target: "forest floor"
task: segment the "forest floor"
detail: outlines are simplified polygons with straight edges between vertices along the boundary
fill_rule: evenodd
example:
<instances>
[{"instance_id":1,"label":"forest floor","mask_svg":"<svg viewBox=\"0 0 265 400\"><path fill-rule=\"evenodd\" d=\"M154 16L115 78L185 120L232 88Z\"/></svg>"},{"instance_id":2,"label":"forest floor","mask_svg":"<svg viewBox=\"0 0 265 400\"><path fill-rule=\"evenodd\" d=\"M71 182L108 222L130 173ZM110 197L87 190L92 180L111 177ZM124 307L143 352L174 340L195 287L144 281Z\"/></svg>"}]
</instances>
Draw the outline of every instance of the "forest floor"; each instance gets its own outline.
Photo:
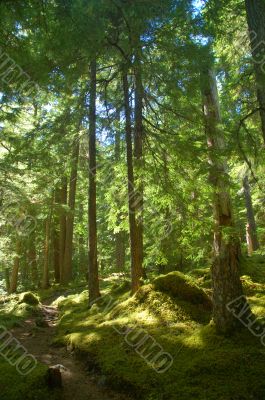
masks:
<instances>
[{"instance_id":1,"label":"forest floor","mask_svg":"<svg viewBox=\"0 0 265 400\"><path fill-rule=\"evenodd\" d=\"M63 347L54 346L53 342L56 332L56 325L58 317L58 311L56 306L50 306L47 299L41 306L40 314L37 316L31 316L24 321L21 326L10 329L13 335L27 350L30 354L34 355L39 362L50 367L54 366L59 367L61 374L63 387L58 393L60 400L84 400L89 398L91 400L129 400L129 397L111 390L104 384L104 379L89 373L84 362L79 360L74 353L69 351L65 346Z\"/></svg>"},{"instance_id":2,"label":"forest floor","mask_svg":"<svg viewBox=\"0 0 265 400\"><path fill-rule=\"evenodd\" d=\"M55 286L47 291L36 293L40 300L39 305L24 304L20 296L9 296L0 303L0 325L6 327L39 361L37 368L26 378L19 376L14 368L0 358L0 400L66 400L70 399L115 400L265 400L264 370L265 348L261 340L246 329L239 330L229 337L217 335L211 321L209 298L211 294L209 268L187 271L186 275L176 272L150 279L134 296L130 297L130 284L125 278L109 277L101 280L101 290L102 298L89 309L86 284L71 285L67 288ZM260 322L265 323L265 256L255 256L242 262L241 279L251 307ZM48 389L45 377L49 366L61 365L63 389L58 391ZM145 356L149 354L156 356L157 348L172 356L173 362L165 369ZM148 336L148 345L142 348L138 341Z\"/></svg>"}]
</instances>

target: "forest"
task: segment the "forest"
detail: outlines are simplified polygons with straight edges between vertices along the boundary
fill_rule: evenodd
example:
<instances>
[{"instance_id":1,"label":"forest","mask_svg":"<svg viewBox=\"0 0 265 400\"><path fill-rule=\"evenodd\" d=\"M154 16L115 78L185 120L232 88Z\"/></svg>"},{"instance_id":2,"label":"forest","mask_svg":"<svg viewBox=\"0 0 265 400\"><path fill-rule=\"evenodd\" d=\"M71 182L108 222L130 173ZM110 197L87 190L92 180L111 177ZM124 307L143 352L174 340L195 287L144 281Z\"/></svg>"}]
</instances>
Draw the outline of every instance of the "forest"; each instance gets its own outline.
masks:
<instances>
[{"instance_id":1,"label":"forest","mask_svg":"<svg viewBox=\"0 0 265 400\"><path fill-rule=\"evenodd\" d=\"M265 148L265 0L1 0L0 5L0 368L0 400L265 400L265 385L263 371L265 359Z\"/></svg>"}]
</instances>

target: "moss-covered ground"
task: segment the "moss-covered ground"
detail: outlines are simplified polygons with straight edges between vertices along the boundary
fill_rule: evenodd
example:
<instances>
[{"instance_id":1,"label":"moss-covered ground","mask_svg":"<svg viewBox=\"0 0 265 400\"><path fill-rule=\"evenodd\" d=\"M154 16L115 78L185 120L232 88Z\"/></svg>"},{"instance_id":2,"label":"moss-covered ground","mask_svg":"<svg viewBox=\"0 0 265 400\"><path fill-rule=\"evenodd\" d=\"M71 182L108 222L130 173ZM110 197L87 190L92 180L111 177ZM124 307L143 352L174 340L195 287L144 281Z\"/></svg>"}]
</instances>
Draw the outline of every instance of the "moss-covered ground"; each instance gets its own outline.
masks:
<instances>
[{"instance_id":1,"label":"moss-covered ground","mask_svg":"<svg viewBox=\"0 0 265 400\"><path fill-rule=\"evenodd\" d=\"M198 291L206 288L206 293L210 294L210 279L209 268L192 271L193 278L187 278L184 292L179 297L171 287L172 278L178 281L186 278L181 274L172 275L170 280L166 277L142 287L136 295L130 298L128 282L118 284L110 280L103 282L102 299L88 309L87 290L77 294L60 297L57 301L61 315L58 327L57 342L66 344L82 353L92 369L100 372L113 387L124 388L131 391L136 399L154 400L265 400L265 382L264 378L265 348L258 339L245 329L234 333L233 337L224 337L217 335L210 321L211 315L209 307L205 307L205 295ZM242 281L252 307L258 318L263 318L265 314L265 264L262 257L256 257L242 263ZM133 342L138 334L149 334L174 360L172 366L163 373L158 373L154 370L155 364L150 364L137 352ZM188 283L192 286L191 294L196 293L195 301L189 298ZM135 336L129 341L125 334L129 328Z\"/></svg>"}]
</instances>

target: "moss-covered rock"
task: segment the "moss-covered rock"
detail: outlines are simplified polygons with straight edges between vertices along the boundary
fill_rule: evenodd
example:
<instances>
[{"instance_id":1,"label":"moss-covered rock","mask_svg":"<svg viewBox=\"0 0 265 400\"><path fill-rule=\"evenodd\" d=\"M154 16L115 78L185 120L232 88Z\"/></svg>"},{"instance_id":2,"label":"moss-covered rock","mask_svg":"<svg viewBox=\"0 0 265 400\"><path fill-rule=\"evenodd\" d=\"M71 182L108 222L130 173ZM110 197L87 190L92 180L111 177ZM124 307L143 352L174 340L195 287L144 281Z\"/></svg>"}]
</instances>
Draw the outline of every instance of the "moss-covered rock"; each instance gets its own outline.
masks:
<instances>
[{"instance_id":1,"label":"moss-covered rock","mask_svg":"<svg viewBox=\"0 0 265 400\"><path fill-rule=\"evenodd\" d=\"M39 299L36 295L31 292L26 292L21 294L19 302L21 303L25 303L31 305L38 305L39 303Z\"/></svg>"},{"instance_id":2,"label":"moss-covered rock","mask_svg":"<svg viewBox=\"0 0 265 400\"><path fill-rule=\"evenodd\" d=\"M119 285L115 285L112 290L112 293L117 294L122 294L127 292L131 290L131 282L129 280L125 280Z\"/></svg>"},{"instance_id":3,"label":"moss-covered rock","mask_svg":"<svg viewBox=\"0 0 265 400\"><path fill-rule=\"evenodd\" d=\"M169 294L174 297L187 301L193 304L201 304L207 309L211 309L212 305L211 300L204 290L199 287L193 280L191 277L185 275L180 272L172 272L166 275L162 275L155 279L153 285L155 289Z\"/></svg>"}]
</instances>

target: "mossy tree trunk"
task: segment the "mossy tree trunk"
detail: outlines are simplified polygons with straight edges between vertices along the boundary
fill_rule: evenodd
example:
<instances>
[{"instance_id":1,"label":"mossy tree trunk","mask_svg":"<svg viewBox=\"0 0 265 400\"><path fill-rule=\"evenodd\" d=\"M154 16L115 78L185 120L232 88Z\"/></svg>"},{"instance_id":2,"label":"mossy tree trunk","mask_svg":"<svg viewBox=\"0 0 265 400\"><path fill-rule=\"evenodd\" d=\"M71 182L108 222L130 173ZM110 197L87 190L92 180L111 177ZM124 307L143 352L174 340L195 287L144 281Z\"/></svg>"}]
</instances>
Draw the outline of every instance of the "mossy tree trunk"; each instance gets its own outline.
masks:
<instances>
[{"instance_id":1,"label":"mossy tree trunk","mask_svg":"<svg viewBox=\"0 0 265 400\"><path fill-rule=\"evenodd\" d=\"M212 266L213 300L213 317L217 330L221 333L226 333L238 328L239 322L227 307L229 303L239 298L243 307L246 300L243 294L239 271L240 245L239 240L235 232L229 188L229 179L224 152L225 143L221 125L221 121L216 80L215 75L212 69L206 67L201 74L202 91L205 127L209 154L210 170L210 179L213 189L214 198L213 203L215 226L214 233L214 258Z\"/></svg>"}]
</instances>

